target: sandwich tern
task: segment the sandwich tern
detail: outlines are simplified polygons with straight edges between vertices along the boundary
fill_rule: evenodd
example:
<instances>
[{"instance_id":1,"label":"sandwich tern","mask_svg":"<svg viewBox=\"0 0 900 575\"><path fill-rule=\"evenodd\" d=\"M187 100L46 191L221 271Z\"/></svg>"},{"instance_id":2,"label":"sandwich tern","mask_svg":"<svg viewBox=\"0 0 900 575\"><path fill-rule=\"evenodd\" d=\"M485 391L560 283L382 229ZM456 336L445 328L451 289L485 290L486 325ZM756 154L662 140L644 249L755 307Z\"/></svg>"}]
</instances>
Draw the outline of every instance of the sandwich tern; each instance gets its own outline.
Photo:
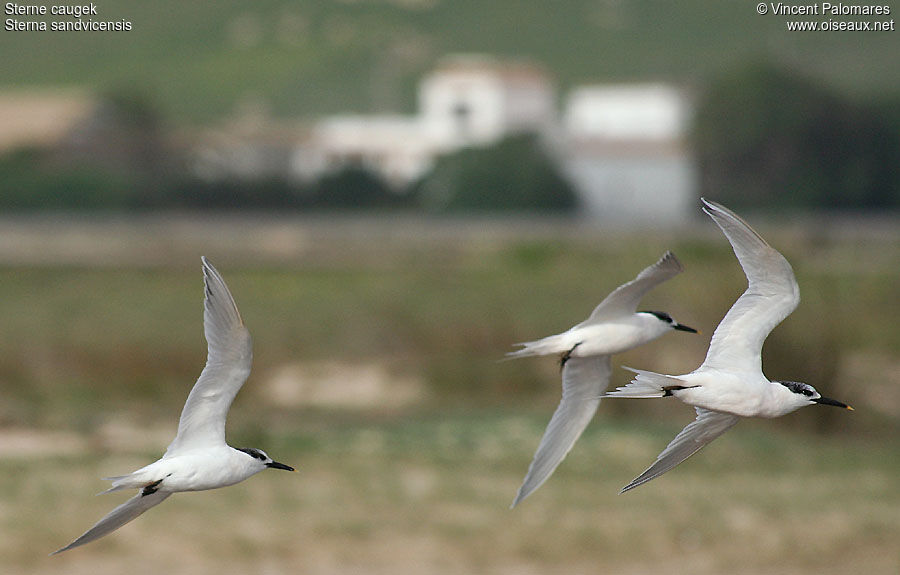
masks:
<instances>
[{"instance_id":1,"label":"sandwich tern","mask_svg":"<svg viewBox=\"0 0 900 575\"><path fill-rule=\"evenodd\" d=\"M808 405L818 404L835 406L852 410L847 404L820 395L810 384L791 381L769 381L762 373L761 349L767 335L798 306L799 289L790 264L740 217L720 204L702 198L704 212L711 217L728 239L748 280L748 288L736 301L715 330L704 363L690 374L674 376L627 368L637 374L630 383L603 396L608 397L642 398L673 397L695 407L697 418L685 427L660 454L649 468L623 488L623 493L647 482L670 470L731 428L743 417L779 417Z\"/></svg>"},{"instance_id":2,"label":"sandwich tern","mask_svg":"<svg viewBox=\"0 0 900 575\"><path fill-rule=\"evenodd\" d=\"M641 271L636 278L613 291L595 308L588 319L565 332L535 341L518 344L524 348L507 354L511 358L540 355L561 354L562 399L550 421L525 478L511 506L515 506L542 485L566 456L597 410L601 395L607 387L611 373L610 355L630 349L651 341L674 329L696 333L695 329L678 323L665 312L635 312L640 299L655 286L682 272L683 268L673 253L667 251L657 262Z\"/></svg>"},{"instance_id":3,"label":"sandwich tern","mask_svg":"<svg viewBox=\"0 0 900 575\"><path fill-rule=\"evenodd\" d=\"M208 346L207 363L184 404L176 436L161 459L127 475L105 478L113 483L105 493L126 489L139 489L138 494L116 508L71 543L53 553L58 553L89 543L114 531L177 492L207 490L236 484L267 468L295 471L290 466L274 461L262 450L252 448L234 449L225 443L225 421L230 405L250 373L252 357L251 338L244 324L231 294L219 272L203 256L202 261L205 286L204 313L204 331Z\"/></svg>"}]
</instances>

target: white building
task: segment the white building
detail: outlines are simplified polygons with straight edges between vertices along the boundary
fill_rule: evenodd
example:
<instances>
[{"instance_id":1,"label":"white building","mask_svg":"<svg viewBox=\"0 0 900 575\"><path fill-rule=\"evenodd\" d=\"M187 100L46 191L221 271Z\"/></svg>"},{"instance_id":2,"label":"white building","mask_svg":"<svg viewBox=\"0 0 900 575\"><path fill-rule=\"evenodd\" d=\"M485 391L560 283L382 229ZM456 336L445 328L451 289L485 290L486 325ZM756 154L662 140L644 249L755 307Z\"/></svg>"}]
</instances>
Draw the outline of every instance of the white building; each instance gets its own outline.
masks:
<instances>
[{"instance_id":1,"label":"white building","mask_svg":"<svg viewBox=\"0 0 900 575\"><path fill-rule=\"evenodd\" d=\"M418 95L420 112L414 116L380 115L367 116L355 115L326 117L315 124L311 142L299 149L292 167L302 177L311 178L322 172L350 164L362 165L374 170L396 185L406 184L424 175L432 167L435 157L471 145L489 145L509 135L525 131L543 133L555 124L555 99L552 83L547 73L533 64L501 61L479 56L457 56L446 59L421 82Z\"/></svg>"},{"instance_id":2,"label":"white building","mask_svg":"<svg viewBox=\"0 0 900 575\"><path fill-rule=\"evenodd\" d=\"M685 92L663 84L609 85L584 86L573 90L565 100L561 122L558 118L554 83L548 72L534 64L475 56L457 56L444 59L419 85L417 115L341 115L322 118L292 139L285 135L285 125L271 125L273 137L258 139L263 157L276 160L290 178L311 179L348 165L362 165L376 172L399 189L427 174L437 157L471 145L489 145L515 133L530 132L540 134L581 196L587 215L602 222L679 222L689 219L696 196L697 177L687 138L693 108ZM275 167L259 164L260 154L230 141L224 153L208 155L217 160L215 169L246 174L247 169L271 172Z\"/></svg>"},{"instance_id":3,"label":"white building","mask_svg":"<svg viewBox=\"0 0 900 575\"><path fill-rule=\"evenodd\" d=\"M567 97L563 122L564 144L560 156L565 172L578 190L590 215L599 220L617 221L680 222L689 218L696 198L697 180L695 165L686 141L691 119L691 106L686 94L672 87L659 84L593 86L578 88Z\"/></svg>"},{"instance_id":4,"label":"white building","mask_svg":"<svg viewBox=\"0 0 900 575\"><path fill-rule=\"evenodd\" d=\"M292 168L307 179L349 165L360 165L378 173L390 183L400 186L415 180L425 174L430 168L434 158L441 150L428 136L418 116L334 116L323 119L315 125L311 139L303 148L298 149Z\"/></svg>"},{"instance_id":5,"label":"white building","mask_svg":"<svg viewBox=\"0 0 900 575\"><path fill-rule=\"evenodd\" d=\"M542 68L532 64L521 62L502 62L494 59L476 56L458 56L445 60L436 70L425 77L419 87L420 118L429 139L437 144L441 150L450 151L466 146L491 144L509 135L524 132L544 133L553 128L556 121L554 88L552 80Z\"/></svg>"},{"instance_id":6,"label":"white building","mask_svg":"<svg viewBox=\"0 0 900 575\"><path fill-rule=\"evenodd\" d=\"M569 137L577 139L603 139L609 141L633 141L662 142L682 140L690 123L690 105L682 92L670 86L662 84L588 85L574 89L568 97L564 117L564 128Z\"/></svg>"}]
</instances>

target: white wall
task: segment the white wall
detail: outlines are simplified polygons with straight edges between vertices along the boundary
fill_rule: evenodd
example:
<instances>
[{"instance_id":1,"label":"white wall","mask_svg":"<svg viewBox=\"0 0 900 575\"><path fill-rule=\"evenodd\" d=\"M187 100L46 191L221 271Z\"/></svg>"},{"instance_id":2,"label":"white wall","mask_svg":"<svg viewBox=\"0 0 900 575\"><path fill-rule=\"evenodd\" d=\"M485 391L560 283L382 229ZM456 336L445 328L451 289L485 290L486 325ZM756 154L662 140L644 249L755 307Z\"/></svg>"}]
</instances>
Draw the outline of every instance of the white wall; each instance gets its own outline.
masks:
<instances>
[{"instance_id":1,"label":"white wall","mask_svg":"<svg viewBox=\"0 0 900 575\"><path fill-rule=\"evenodd\" d=\"M572 155L565 158L563 164L565 173L577 187L590 217L599 221L619 222L681 223L688 220L693 212L697 185L696 167L690 157L685 154L627 154L617 155L612 153L602 157L586 155Z\"/></svg>"},{"instance_id":2,"label":"white wall","mask_svg":"<svg viewBox=\"0 0 900 575\"><path fill-rule=\"evenodd\" d=\"M690 120L689 116L690 106L685 95L675 88L658 84L632 85L590 86L576 89L568 96L564 118L564 130L572 136L620 140L663 141L684 139Z\"/></svg>"},{"instance_id":3,"label":"white wall","mask_svg":"<svg viewBox=\"0 0 900 575\"><path fill-rule=\"evenodd\" d=\"M549 128L555 117L554 87L548 76L540 68L520 63L506 63L487 58L469 57L450 58L421 81L419 92L420 115L428 133L446 149L454 149L465 145L493 143L509 134L524 131L542 131Z\"/></svg>"}]
</instances>

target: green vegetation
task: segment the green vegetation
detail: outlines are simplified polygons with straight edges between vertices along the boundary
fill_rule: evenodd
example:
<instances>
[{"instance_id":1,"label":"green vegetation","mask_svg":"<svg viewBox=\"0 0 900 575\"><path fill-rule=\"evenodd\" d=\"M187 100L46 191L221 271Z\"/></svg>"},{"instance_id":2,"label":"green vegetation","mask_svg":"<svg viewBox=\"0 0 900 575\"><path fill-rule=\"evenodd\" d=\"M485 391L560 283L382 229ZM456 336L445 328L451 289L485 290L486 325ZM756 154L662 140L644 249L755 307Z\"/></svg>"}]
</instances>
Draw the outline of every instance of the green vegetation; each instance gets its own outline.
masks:
<instances>
[{"instance_id":1,"label":"green vegetation","mask_svg":"<svg viewBox=\"0 0 900 575\"><path fill-rule=\"evenodd\" d=\"M790 65L852 96L872 99L900 92L900 76L894 73L898 41L895 33L787 33L784 16L757 16L754 6L713 0L603 2L571 0L540 4L506 0L489 3L471 1L396 1L338 2L266 0L249 5L232 0L217 1L215 8L168 0L151 4L134 0L121 0L101 7L96 19L132 21L132 31L119 33L5 33L0 36L0 53L16 55L0 62L0 77L6 86L75 85L111 90L123 86L142 88L161 103L164 114L180 122L214 122L246 101L265 101L276 116L305 116L348 111L413 111L416 82L443 55L454 52L477 52L533 58L554 71L564 88L586 82L666 79L700 84L738 61L763 58Z\"/></svg>"},{"instance_id":2,"label":"green vegetation","mask_svg":"<svg viewBox=\"0 0 900 575\"><path fill-rule=\"evenodd\" d=\"M201 210L287 210L313 212L381 210L448 212L570 212L577 206L576 194L536 135L512 136L493 145L466 149L439 159L434 169L413 184L402 188L392 187L376 173L354 164L324 174L312 182L301 182L282 176L203 178L189 171L189 155L168 149L160 134L162 121L140 98L119 94L106 97L92 125L84 130L90 143L82 146L64 144L55 149L22 149L0 157L0 180L7 192L0 196L0 208L13 212L30 212L44 210L102 211Z\"/></svg>"},{"instance_id":3,"label":"green vegetation","mask_svg":"<svg viewBox=\"0 0 900 575\"><path fill-rule=\"evenodd\" d=\"M0 155L0 179L3 183L3 192L0 196L0 208L24 211L69 209L98 210L121 209L127 207L133 199L133 177L115 173L93 166L78 166L68 162L62 163L54 158L50 151L39 149L20 149L8 154Z\"/></svg>"},{"instance_id":4,"label":"green vegetation","mask_svg":"<svg viewBox=\"0 0 900 575\"><path fill-rule=\"evenodd\" d=\"M228 280L256 342L255 374L261 375L292 361L329 360L384 363L395 371L422 379L435 400L484 405L531 405L535 400L554 403L558 385L554 363L531 360L496 363L514 343L557 332L584 318L603 296L668 247L674 250L689 271L650 294L642 306L664 310L704 331L703 337L676 334L624 355L621 363L687 371L699 364L714 326L746 285L727 243L718 235L702 239L643 236L641 241L595 233L573 238L515 239L459 232L440 238L401 236L403 222L378 228L335 219L324 232L310 232L301 260L291 263L265 255L272 243L257 230L226 221L212 231L209 240L234 252L229 258L215 257L216 246L205 248ZM45 426L85 422L81 413L69 407L70 393L112 410L135 409L138 418L144 406L128 405L137 388L165 414L177 412L189 383L195 379L205 353L201 324L201 280L193 256L173 256L180 268L84 267L0 267L0 376L8 389L2 417L7 424ZM872 384L867 375L845 372L859 354L890 358L900 346L900 311L895 305L900 245L873 237L844 240L789 226L779 234L762 226L765 236L793 262L804 297L799 309L772 334L772 342L764 351L769 375L780 378L816 377L809 381L852 403ZM99 239L142 253L155 247L171 251L179 241L197 241L194 236L158 238L134 223L122 237L103 234ZM42 407L17 414L15 405ZM624 381L628 374L617 370L614 381ZM90 251L90 235L78 241ZM868 415L854 414L857 424Z\"/></svg>"},{"instance_id":5,"label":"green vegetation","mask_svg":"<svg viewBox=\"0 0 900 575\"><path fill-rule=\"evenodd\" d=\"M707 91L698 108L695 132L698 160L702 176L701 193L716 195L731 205L739 206L793 208L816 205L826 209L900 208L900 138L897 125L887 120L883 110L854 103L804 76L766 64L757 63L736 69L718 79Z\"/></svg>"},{"instance_id":6,"label":"green vegetation","mask_svg":"<svg viewBox=\"0 0 900 575\"><path fill-rule=\"evenodd\" d=\"M416 191L420 204L428 210L436 212L485 212L490 211L561 212L572 211L578 204L577 194L535 135L519 135L510 137L494 145L465 149L439 158L435 166L421 181Z\"/></svg>"},{"instance_id":7,"label":"green vegetation","mask_svg":"<svg viewBox=\"0 0 900 575\"><path fill-rule=\"evenodd\" d=\"M289 210L299 212L318 212L382 210L410 210L415 208L414 198L404 190L394 190L377 174L361 166L350 165L342 169L324 174L313 182L300 182L281 177L265 177L249 179L233 178L208 181L183 173L152 200L139 203L134 206L141 210L165 209L210 210L232 210L247 209L255 211Z\"/></svg>"},{"instance_id":8,"label":"green vegetation","mask_svg":"<svg viewBox=\"0 0 900 575\"><path fill-rule=\"evenodd\" d=\"M419 207L411 194L395 193L380 179L355 168L308 186L278 178L206 182L191 172L192 159L184 153L185 137L202 124L224 124L249 109L275 118L311 119L329 113L414 112L417 83L448 53L471 52L535 60L558 78L561 96L572 86L598 82L668 81L698 95L698 122L695 138L703 188L735 205L880 210L900 207L900 75L895 74L896 33L789 33L783 16L756 14L754 7L710 0L603 2L569 0L525 8L511 0L490 3L399 0L328 2L268 0L252 6L228 0L211 9L170 2L149 6L130 0L101 8L103 19L132 21L133 30L121 33L11 33L0 35L0 49L16 56L0 62L0 81L6 88L83 86L103 97L89 133L79 133L82 149L19 153L0 160L0 207L11 210L72 209L318 209ZM470 209L569 209L574 199L550 161L521 142L506 142L491 150L467 150L444 159L419 187L427 207L452 211ZM472 184L488 181L493 194Z\"/></svg>"}]
</instances>

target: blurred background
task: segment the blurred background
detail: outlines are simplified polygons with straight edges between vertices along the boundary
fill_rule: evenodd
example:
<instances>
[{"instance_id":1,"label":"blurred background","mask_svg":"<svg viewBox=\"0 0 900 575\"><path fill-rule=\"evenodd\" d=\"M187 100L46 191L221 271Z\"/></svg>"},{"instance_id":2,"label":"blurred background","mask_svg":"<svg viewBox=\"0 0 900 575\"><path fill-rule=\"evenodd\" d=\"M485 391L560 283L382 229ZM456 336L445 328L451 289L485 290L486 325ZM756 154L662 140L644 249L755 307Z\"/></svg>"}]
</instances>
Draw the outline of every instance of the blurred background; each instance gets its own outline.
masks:
<instances>
[{"instance_id":1,"label":"blurred background","mask_svg":"<svg viewBox=\"0 0 900 575\"><path fill-rule=\"evenodd\" d=\"M96 21L130 22L130 32L3 31L0 37L0 365L0 563L8 573L452 573L900 573L900 85L898 32L787 32L786 16L758 15L752 3L702 1L443 2L436 0L293 2L143 3L125 0L97 5ZM727 240L699 210L700 195L733 207L793 264L801 288L802 304L770 337L762 355L769 378L805 381L856 408L852 413L813 407L775 421L746 421L674 471L624 496L617 491L645 468L694 414L680 402L607 401L554 477L514 511L507 510L560 396L559 371L552 357L499 362L514 344L562 331L584 319L603 297L672 248L687 270L646 297L641 308L665 310L703 335L676 333L614 358L613 387L628 382L624 365L677 374L700 364L715 326L746 285ZM290 477L268 472L227 490L180 495L107 538L60 556L46 558L125 498L92 495L107 487L99 478L128 472L157 459L173 436L181 406L205 361L200 254L209 257L226 279L254 339L254 371L229 416L229 443L260 448L301 471ZM889 20L891 16L818 16L811 20ZM63 17L5 16L18 22L49 24Z\"/></svg>"}]
</instances>

